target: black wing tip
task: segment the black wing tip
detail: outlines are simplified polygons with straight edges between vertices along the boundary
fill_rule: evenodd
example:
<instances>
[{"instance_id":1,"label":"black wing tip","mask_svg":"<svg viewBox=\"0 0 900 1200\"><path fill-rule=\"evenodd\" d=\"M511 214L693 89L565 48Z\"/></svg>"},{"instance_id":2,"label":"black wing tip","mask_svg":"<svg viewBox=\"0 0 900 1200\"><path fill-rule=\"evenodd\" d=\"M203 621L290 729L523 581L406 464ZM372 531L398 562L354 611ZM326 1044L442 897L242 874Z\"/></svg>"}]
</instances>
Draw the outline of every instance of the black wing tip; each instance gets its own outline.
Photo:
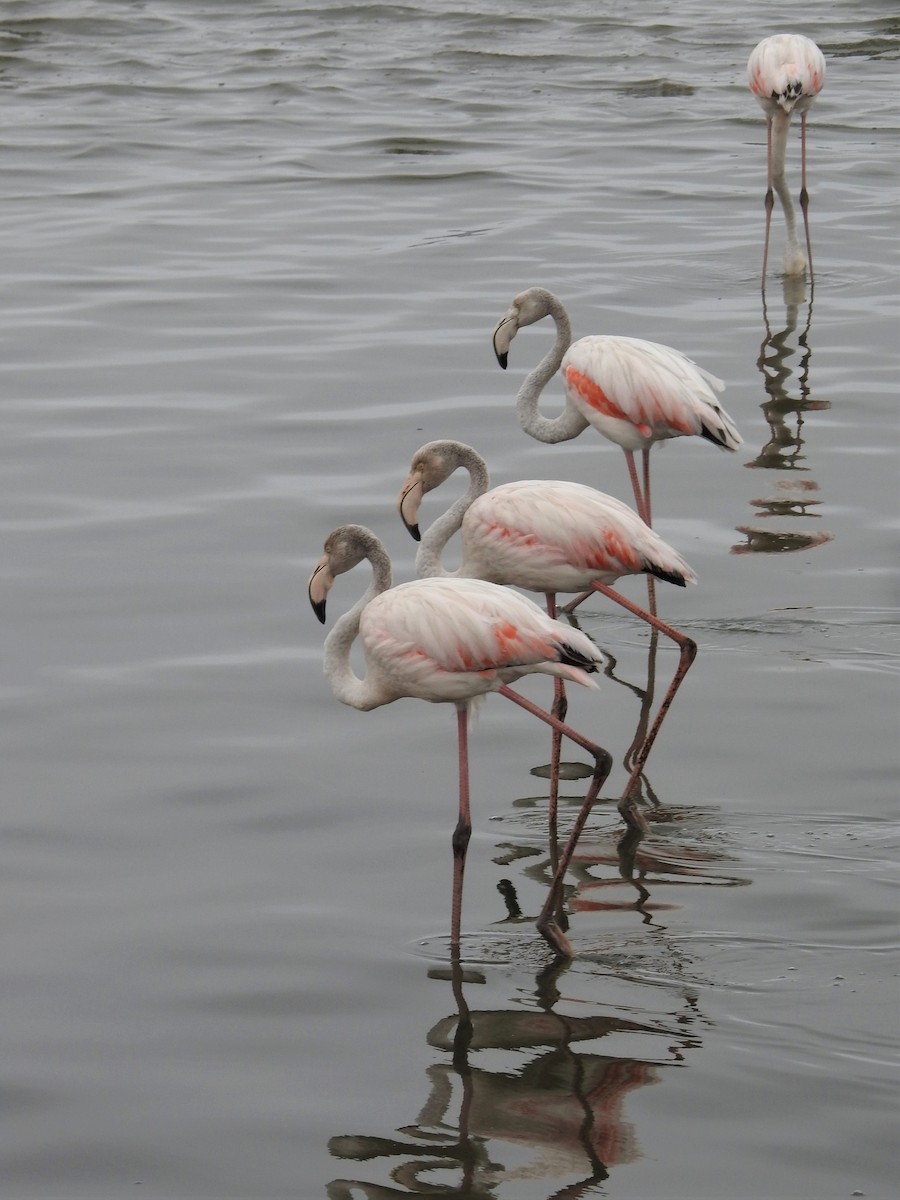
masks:
<instances>
[{"instance_id":1,"label":"black wing tip","mask_svg":"<svg viewBox=\"0 0 900 1200\"><path fill-rule=\"evenodd\" d=\"M704 424L701 424L701 437L709 441L720 448L733 452L737 449L728 443L724 436L718 431Z\"/></svg>"},{"instance_id":2,"label":"black wing tip","mask_svg":"<svg viewBox=\"0 0 900 1200\"><path fill-rule=\"evenodd\" d=\"M670 572L649 563L644 566L644 573L648 574L659 580L684 588L686 587L686 579L682 574L675 572Z\"/></svg>"},{"instance_id":3,"label":"black wing tip","mask_svg":"<svg viewBox=\"0 0 900 1200\"><path fill-rule=\"evenodd\" d=\"M568 643L562 645L562 653L560 657L560 662L566 665L580 668L587 673L596 673L599 669L599 664L595 660L588 658L583 654Z\"/></svg>"}]
</instances>

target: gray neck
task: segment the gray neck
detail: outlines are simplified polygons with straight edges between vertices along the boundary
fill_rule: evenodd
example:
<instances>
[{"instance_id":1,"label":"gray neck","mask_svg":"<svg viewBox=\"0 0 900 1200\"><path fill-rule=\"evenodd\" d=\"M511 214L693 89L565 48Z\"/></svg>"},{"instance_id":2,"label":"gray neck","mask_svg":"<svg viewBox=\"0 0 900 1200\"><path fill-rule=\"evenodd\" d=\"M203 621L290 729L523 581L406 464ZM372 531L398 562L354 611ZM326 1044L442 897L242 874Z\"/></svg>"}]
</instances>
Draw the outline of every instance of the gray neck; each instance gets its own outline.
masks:
<instances>
[{"instance_id":1,"label":"gray neck","mask_svg":"<svg viewBox=\"0 0 900 1200\"><path fill-rule=\"evenodd\" d=\"M391 560L381 543L373 537L366 541L366 557L372 565L373 578L365 593L350 610L339 618L324 642L324 672L337 699L343 703L362 710L370 709L385 701L378 698L369 678L361 679L354 673L350 663L351 646L358 635L362 613L371 600L392 586Z\"/></svg>"},{"instance_id":2,"label":"gray neck","mask_svg":"<svg viewBox=\"0 0 900 1200\"><path fill-rule=\"evenodd\" d=\"M455 501L446 512L433 523L423 537L416 558L416 569L419 577L440 576L458 576L464 573L465 562L456 571L450 572L441 563L442 552L452 536L461 528L466 511L476 499L487 491L489 486L489 474L484 460L471 448L460 443L456 449L457 466L465 467L470 477L469 486L465 494Z\"/></svg>"},{"instance_id":3,"label":"gray neck","mask_svg":"<svg viewBox=\"0 0 900 1200\"><path fill-rule=\"evenodd\" d=\"M790 191L785 178L785 168L786 148L792 113L779 111L772 117L772 137L771 156L772 184L779 197L784 214L786 229L785 263L796 256L805 257L798 241L795 211Z\"/></svg>"},{"instance_id":4,"label":"gray neck","mask_svg":"<svg viewBox=\"0 0 900 1200\"><path fill-rule=\"evenodd\" d=\"M537 440L547 443L554 443L568 440L580 434L589 424L575 408L568 403L562 413L554 418L543 417L538 410L538 401L543 389L559 370L563 358L572 341L570 320L561 302L551 293L547 293L547 311L556 324L556 337L555 344L523 382L517 397L517 413L523 430Z\"/></svg>"}]
</instances>

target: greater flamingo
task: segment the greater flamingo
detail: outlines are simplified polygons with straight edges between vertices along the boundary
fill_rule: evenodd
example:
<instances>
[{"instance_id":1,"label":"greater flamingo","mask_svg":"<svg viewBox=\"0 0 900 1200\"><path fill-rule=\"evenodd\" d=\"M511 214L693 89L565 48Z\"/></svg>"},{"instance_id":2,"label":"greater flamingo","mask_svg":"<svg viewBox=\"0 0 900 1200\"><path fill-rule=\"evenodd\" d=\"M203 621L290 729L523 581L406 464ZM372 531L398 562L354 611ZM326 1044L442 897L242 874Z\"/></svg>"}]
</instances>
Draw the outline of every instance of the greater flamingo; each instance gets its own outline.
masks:
<instances>
[{"instance_id":1,"label":"greater flamingo","mask_svg":"<svg viewBox=\"0 0 900 1200\"><path fill-rule=\"evenodd\" d=\"M826 66L824 56L814 41L800 34L778 34L764 39L753 50L748 60L747 73L749 86L765 112L767 123L767 189L765 199L766 218L762 281L765 287L771 218L774 205L773 188L779 194L786 221L785 273L790 276L803 274L808 264L797 239L794 208L785 177L785 153L791 118L794 112L801 115L801 179L800 204L803 215L810 273L812 268L806 176L806 123L808 110L824 85Z\"/></svg>"},{"instance_id":2,"label":"greater flamingo","mask_svg":"<svg viewBox=\"0 0 900 1200\"><path fill-rule=\"evenodd\" d=\"M405 697L455 704L457 712L459 788L459 819L452 840L454 863L451 945L458 948L466 851L471 831L467 738L469 705L474 698L497 691L585 748L595 759L594 773L537 922L538 929L560 957L571 958L575 952L557 920L564 876L582 829L613 763L610 754L506 685L527 674L540 673L566 678L590 687L601 654L585 634L547 616L533 601L497 585L474 579L423 579L392 587L391 563L383 544L367 527L347 524L333 531L325 541L324 552L309 580L309 599L317 616L324 624L326 599L336 577L367 558L372 567L373 579L361 599L339 619L325 640L324 669L337 700L365 712ZM360 636L366 664L366 675L359 679L350 665L351 645Z\"/></svg>"},{"instance_id":3,"label":"greater flamingo","mask_svg":"<svg viewBox=\"0 0 900 1200\"><path fill-rule=\"evenodd\" d=\"M581 592L575 603L593 590L605 595L676 642L681 652L678 667L652 726L637 755L619 808L627 822L647 828L631 797L664 718L696 653L696 642L620 594L611 585L625 575L645 574L683 587L697 577L685 561L629 507L610 496L580 484L553 480L525 480L490 488L486 462L472 447L457 441L439 439L417 449L398 502L400 515L410 533L421 542L415 563L419 577L474 577L545 594L549 616L555 616L557 592ZM417 520L422 497L440 485L462 466L470 476L469 489L421 536ZM441 554L451 537L461 529L462 561L456 572L448 573L441 563ZM558 783L559 734L554 730L550 798L550 828L553 835ZM563 682L557 677L553 713L561 719L566 715Z\"/></svg>"},{"instance_id":4,"label":"greater flamingo","mask_svg":"<svg viewBox=\"0 0 900 1200\"><path fill-rule=\"evenodd\" d=\"M554 443L577 437L589 425L624 449L639 516L652 526L648 451L655 442L685 435L698 435L721 447L734 451L743 441L733 421L721 407L713 389L722 390L725 385L675 349L659 344L629 337L601 335L586 336L573 343L569 317L560 299L543 287L531 287L519 294L494 329L493 344L499 365L506 370L510 345L519 330L550 315L556 326L556 343L524 380L517 397L518 418L525 432L539 441ZM561 367L565 386L566 408L556 418L547 418L538 413L539 394ZM633 454L640 448L643 458L643 487L639 482Z\"/></svg>"}]
</instances>

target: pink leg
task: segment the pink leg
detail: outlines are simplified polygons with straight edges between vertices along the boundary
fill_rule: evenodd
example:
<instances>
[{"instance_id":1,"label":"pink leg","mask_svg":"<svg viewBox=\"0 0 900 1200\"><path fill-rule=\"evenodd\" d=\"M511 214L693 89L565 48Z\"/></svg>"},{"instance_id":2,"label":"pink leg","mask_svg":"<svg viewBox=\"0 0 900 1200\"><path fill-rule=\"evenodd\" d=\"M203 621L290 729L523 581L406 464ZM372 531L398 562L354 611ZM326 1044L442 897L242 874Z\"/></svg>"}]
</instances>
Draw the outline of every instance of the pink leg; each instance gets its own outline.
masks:
<instances>
[{"instance_id":1,"label":"pink leg","mask_svg":"<svg viewBox=\"0 0 900 1200\"><path fill-rule=\"evenodd\" d=\"M468 706L460 703L457 707L459 795L459 813L458 822L452 840L454 870L453 879L451 929L451 948L460 946L461 910L466 853L471 833L471 823L468 758Z\"/></svg>"},{"instance_id":2,"label":"pink leg","mask_svg":"<svg viewBox=\"0 0 900 1200\"><path fill-rule=\"evenodd\" d=\"M667 712L684 677L696 657L697 649L696 643L669 624L634 604L619 593L606 585L594 582L593 588L612 599L676 642L680 649L680 657L678 667L658 710L652 726L643 744L635 758L630 776L618 806L625 821L646 833L646 822L633 801L633 792Z\"/></svg>"},{"instance_id":3,"label":"pink leg","mask_svg":"<svg viewBox=\"0 0 900 1200\"><path fill-rule=\"evenodd\" d=\"M650 447L644 447L642 451L643 479L643 491L645 514L644 519L646 524L652 527L652 516L649 463ZM655 582L654 578L648 574L647 579L648 603L649 612L655 616L657 612Z\"/></svg>"},{"instance_id":4,"label":"pink leg","mask_svg":"<svg viewBox=\"0 0 900 1200\"><path fill-rule=\"evenodd\" d=\"M581 603L592 595L592 591L590 589L579 594L570 601L561 607L560 611L569 614L573 612Z\"/></svg>"},{"instance_id":5,"label":"pink leg","mask_svg":"<svg viewBox=\"0 0 900 1200\"><path fill-rule=\"evenodd\" d=\"M562 734L559 728L553 727L552 731L548 817L549 844L552 862L555 869L558 850L557 845L557 822L559 783L559 774ZM551 713L560 722L564 722L567 710L567 701L564 682L560 677L554 677L554 700ZM555 620L557 615L555 593L546 593L546 603L548 615Z\"/></svg>"},{"instance_id":6,"label":"pink leg","mask_svg":"<svg viewBox=\"0 0 900 1200\"><path fill-rule=\"evenodd\" d=\"M638 515L644 520L646 524L650 524L647 513L646 504L638 478L633 452L629 450L624 450L629 474L635 498Z\"/></svg>"},{"instance_id":7,"label":"pink leg","mask_svg":"<svg viewBox=\"0 0 900 1200\"><path fill-rule=\"evenodd\" d=\"M561 901L565 874L584 826L601 788L612 768L612 758L608 751L585 738L575 730L508 687L503 685L499 693L553 727L592 755L595 760L594 773L556 870L547 899L537 921L537 927L559 957L567 959L574 957L574 951L569 940L560 927L557 917L557 910Z\"/></svg>"},{"instance_id":8,"label":"pink leg","mask_svg":"<svg viewBox=\"0 0 900 1200\"><path fill-rule=\"evenodd\" d=\"M639 720L636 727L634 736L623 760L623 766L630 773L636 757L645 742L648 730L650 713L652 709L655 696L655 682L656 662L659 634L658 629L651 629L650 643L648 652L647 675L647 684L642 696Z\"/></svg>"},{"instance_id":9,"label":"pink leg","mask_svg":"<svg viewBox=\"0 0 900 1200\"><path fill-rule=\"evenodd\" d=\"M632 486L638 514L647 526L651 525L650 514L649 455L649 447L642 450L644 483L643 490L639 481L633 451L624 450L628 471ZM571 613L586 599L590 597L591 589L581 593L562 607L561 612ZM656 614L655 582L650 575L647 576L648 602L650 613Z\"/></svg>"},{"instance_id":10,"label":"pink leg","mask_svg":"<svg viewBox=\"0 0 900 1200\"><path fill-rule=\"evenodd\" d=\"M642 450L643 488L644 513L643 518L648 526L652 526L652 520L649 465L650 446L644 446Z\"/></svg>"},{"instance_id":11,"label":"pink leg","mask_svg":"<svg viewBox=\"0 0 900 1200\"><path fill-rule=\"evenodd\" d=\"M813 274L810 231L808 214L809 202L806 179L806 125L807 113L802 113L801 118L801 188L799 200L803 215L807 248L807 252L810 280Z\"/></svg>"},{"instance_id":12,"label":"pink leg","mask_svg":"<svg viewBox=\"0 0 900 1200\"><path fill-rule=\"evenodd\" d=\"M765 223L765 232L762 274L762 287L765 291L771 219L774 206L774 199L772 169L772 135L773 129L771 117L767 121L767 189L764 202L766 218Z\"/></svg>"}]
</instances>

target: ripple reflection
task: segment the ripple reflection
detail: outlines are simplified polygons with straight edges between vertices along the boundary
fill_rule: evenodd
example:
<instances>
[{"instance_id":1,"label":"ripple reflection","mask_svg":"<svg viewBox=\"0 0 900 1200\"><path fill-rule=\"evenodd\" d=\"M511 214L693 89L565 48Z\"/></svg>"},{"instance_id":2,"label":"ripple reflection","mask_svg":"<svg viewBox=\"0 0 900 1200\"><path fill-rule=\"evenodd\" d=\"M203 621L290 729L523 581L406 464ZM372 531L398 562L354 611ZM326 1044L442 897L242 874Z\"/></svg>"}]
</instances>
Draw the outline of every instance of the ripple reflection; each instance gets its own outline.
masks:
<instances>
[{"instance_id":1,"label":"ripple reflection","mask_svg":"<svg viewBox=\"0 0 900 1200\"><path fill-rule=\"evenodd\" d=\"M830 409L830 401L812 398L809 379L812 350L809 339L812 321L813 293L811 287L808 301L805 296L805 278L786 277L784 281L785 312L782 325L773 331L765 291L762 298L765 333L756 365L763 377L766 397L761 406L771 434L755 459L745 465L751 468L784 472L805 472L809 470L805 453L804 422L807 413ZM800 518L819 519L818 484L812 479L788 478L776 480L774 490L769 495L751 501L760 518ZM732 553L779 553L810 549L832 540L833 534L824 530L787 528L775 529L752 525L743 525L736 528L747 540L732 547ZM798 334L801 307L805 309L805 324Z\"/></svg>"}]
</instances>

